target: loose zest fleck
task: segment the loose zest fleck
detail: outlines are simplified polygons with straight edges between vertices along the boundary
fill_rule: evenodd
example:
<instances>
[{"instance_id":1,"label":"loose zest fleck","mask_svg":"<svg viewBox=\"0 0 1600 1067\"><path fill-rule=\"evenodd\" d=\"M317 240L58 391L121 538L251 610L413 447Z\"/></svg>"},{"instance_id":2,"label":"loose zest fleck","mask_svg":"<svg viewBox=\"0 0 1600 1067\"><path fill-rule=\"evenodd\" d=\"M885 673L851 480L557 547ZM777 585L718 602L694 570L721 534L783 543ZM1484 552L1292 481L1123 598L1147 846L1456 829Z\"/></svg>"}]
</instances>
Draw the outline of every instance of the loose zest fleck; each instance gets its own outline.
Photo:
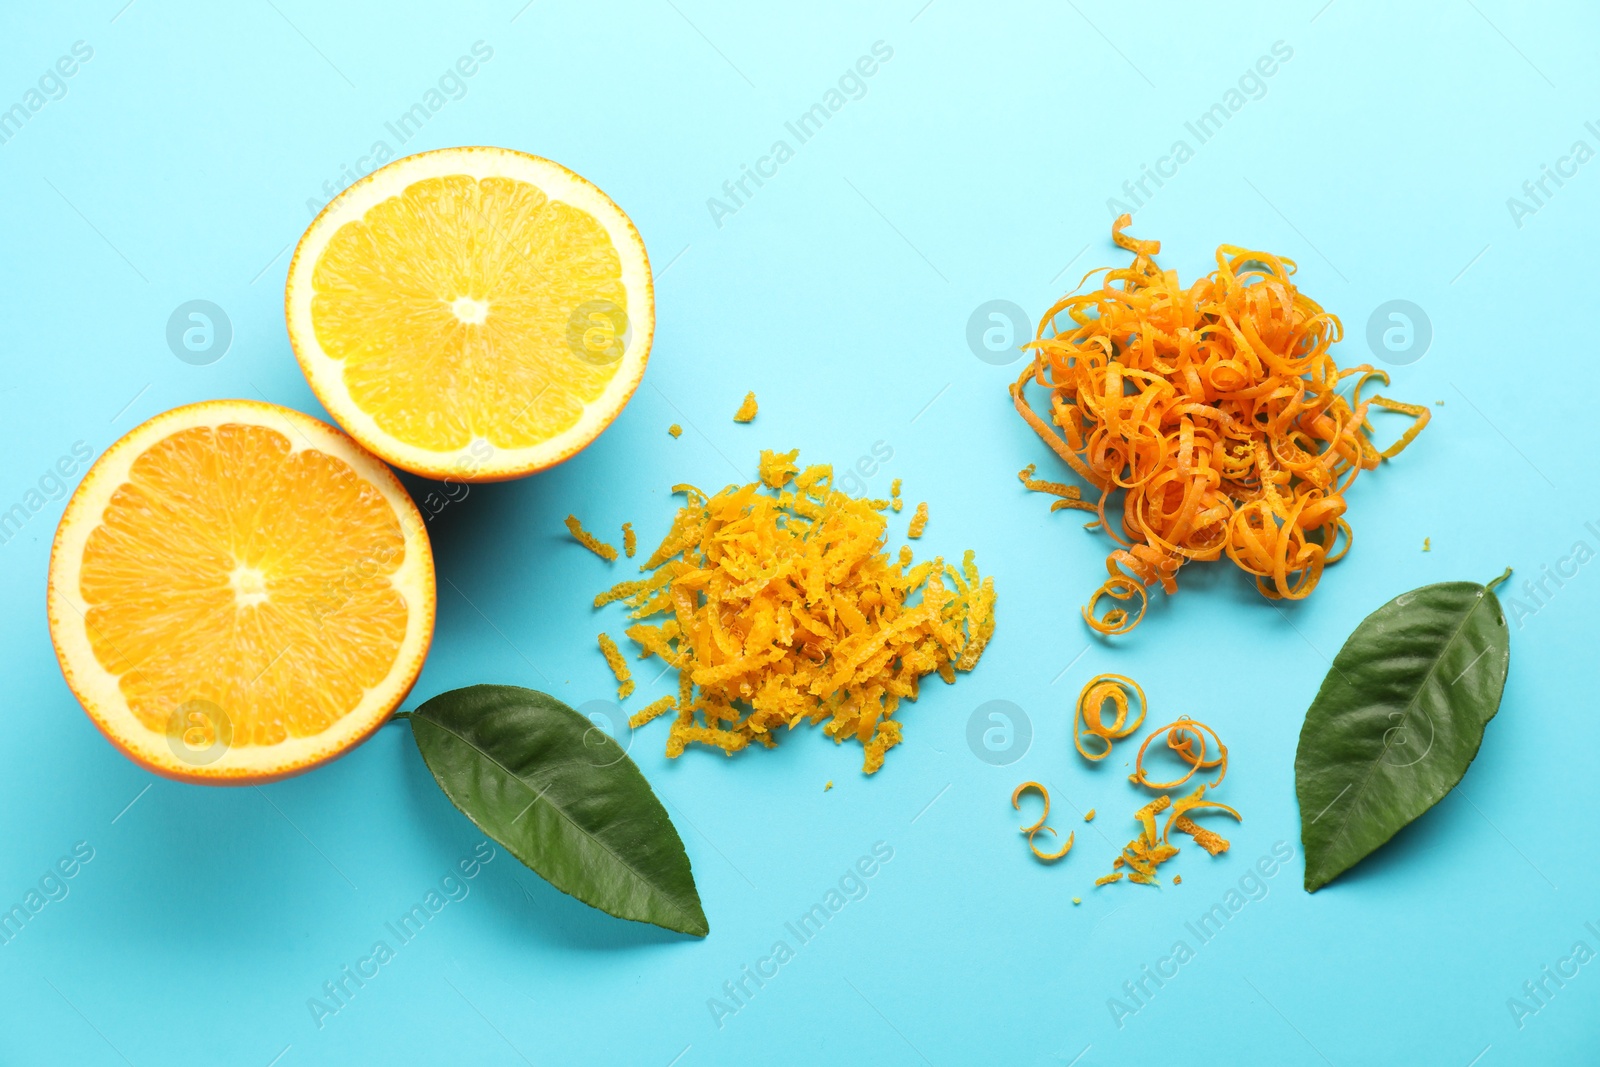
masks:
<instances>
[{"instance_id":1,"label":"loose zest fleck","mask_svg":"<svg viewBox=\"0 0 1600 1067\"><path fill-rule=\"evenodd\" d=\"M1139 622L1147 604L1146 587L1159 583L1171 595L1184 562L1229 557L1269 599L1300 599L1313 592L1325 565L1342 557L1352 542L1344 495L1359 473L1399 454L1429 422L1429 409L1363 393L1370 380L1388 384L1388 374L1365 364L1341 370L1329 352L1343 326L1293 285L1294 261L1225 244L1216 251L1217 270L1181 289L1175 272L1153 262L1161 244L1124 235L1131 218L1125 213L1112 224L1115 244L1135 255L1130 267L1107 270L1100 288L1061 299L1041 320L1030 364L1010 390L1017 410L1047 445L1100 495L1090 504L1070 486L1033 480L1031 465L1020 474L1025 487L1058 496L1051 509L1094 510L1097 522L1119 545L1107 558L1108 579L1083 608L1086 622L1100 634L1124 634ZM1414 421L1396 442L1380 452L1373 443L1369 413L1374 407L1409 415ZM1029 383L1049 390L1050 422L1034 411L1025 395ZM1107 505L1115 489L1124 490L1120 534L1107 520ZM1124 603L1138 596L1137 614L1121 606L1097 613L1102 596ZM1071 328L1058 331L1054 320L1065 313ZM1348 398L1337 390L1351 377L1355 381Z\"/></svg>"},{"instance_id":2,"label":"loose zest fleck","mask_svg":"<svg viewBox=\"0 0 1600 1067\"><path fill-rule=\"evenodd\" d=\"M630 558L634 557L637 546L637 538L631 523L623 523L622 528L624 552L626 556Z\"/></svg>"},{"instance_id":3,"label":"loose zest fleck","mask_svg":"<svg viewBox=\"0 0 1600 1067\"><path fill-rule=\"evenodd\" d=\"M1026 835L1030 850L1036 858L1047 863L1052 863L1065 857L1072 848L1076 833L1071 834L1059 851L1052 853L1042 853L1034 843L1035 834L1041 830L1050 833L1052 837L1058 836L1052 828L1044 824L1049 812L1050 801L1047 789L1040 783L1028 780L1018 785L1012 794L1011 801L1014 810L1020 810L1020 798L1024 791L1031 789L1039 793L1044 803L1043 811L1038 821L1030 826L1020 828L1020 832Z\"/></svg>"},{"instance_id":4,"label":"loose zest fleck","mask_svg":"<svg viewBox=\"0 0 1600 1067\"><path fill-rule=\"evenodd\" d=\"M901 497L901 493L902 479L896 478L891 481L891 507L893 511L897 513L901 511L903 506L903 501Z\"/></svg>"},{"instance_id":5,"label":"loose zest fleck","mask_svg":"<svg viewBox=\"0 0 1600 1067\"><path fill-rule=\"evenodd\" d=\"M683 433L681 425L675 423L668 426L668 431L669 435L676 439Z\"/></svg>"},{"instance_id":6,"label":"loose zest fleck","mask_svg":"<svg viewBox=\"0 0 1600 1067\"><path fill-rule=\"evenodd\" d=\"M598 636L599 647L618 682L618 700L624 700L634 691L634 685L629 668L613 639L608 634L602 633Z\"/></svg>"},{"instance_id":7,"label":"loose zest fleck","mask_svg":"<svg viewBox=\"0 0 1600 1067\"><path fill-rule=\"evenodd\" d=\"M909 524L907 535L910 539L919 539L925 530L928 519L928 508L926 502L920 502L917 507Z\"/></svg>"},{"instance_id":8,"label":"loose zest fleck","mask_svg":"<svg viewBox=\"0 0 1600 1067\"><path fill-rule=\"evenodd\" d=\"M1093 820L1096 813L1096 809L1092 808L1088 810L1084 816L1084 821L1089 822Z\"/></svg>"},{"instance_id":9,"label":"loose zest fleck","mask_svg":"<svg viewBox=\"0 0 1600 1067\"><path fill-rule=\"evenodd\" d=\"M748 423L752 421L758 413L758 406L755 393L752 391L747 393L741 405L733 417L735 422Z\"/></svg>"},{"instance_id":10,"label":"loose zest fleck","mask_svg":"<svg viewBox=\"0 0 1600 1067\"><path fill-rule=\"evenodd\" d=\"M936 673L948 683L975 666L994 629L993 579L980 578L970 550L958 570L939 559L914 565L908 547L893 562L885 550L887 502L853 498L833 487L831 467L819 465L795 472L795 453L766 453L761 458L762 481L723 489L711 497L686 484L673 488L687 497L663 542L640 567L649 577L620 584L595 598L596 607L621 599L641 621L626 631L645 657L659 656L679 672L678 714L669 731L666 753L675 758L692 742L718 748L731 755L754 742L774 748L779 728L818 723L837 744L850 737L863 746L863 772L873 774L901 736L901 723L893 717L902 699L916 699L923 676Z\"/></svg>"},{"instance_id":11,"label":"loose zest fleck","mask_svg":"<svg viewBox=\"0 0 1600 1067\"><path fill-rule=\"evenodd\" d=\"M671 696L664 696L648 705L632 715L629 720L630 729L636 729L652 721L676 707L676 699Z\"/></svg>"},{"instance_id":12,"label":"loose zest fleck","mask_svg":"<svg viewBox=\"0 0 1600 1067\"><path fill-rule=\"evenodd\" d=\"M614 562L619 556L616 548L600 540L583 528L578 519L573 515L569 515L564 522L566 526L575 540L608 562Z\"/></svg>"},{"instance_id":13,"label":"loose zest fleck","mask_svg":"<svg viewBox=\"0 0 1600 1067\"><path fill-rule=\"evenodd\" d=\"M1102 674L1090 679L1080 691L1074 715L1073 732L1074 745L1081 756L1091 761L1099 761L1110 755L1114 741L1129 737L1138 730L1145 718L1147 703L1143 689L1129 677L1116 674ZM1138 714L1133 720L1128 720L1130 687L1138 700ZM1115 706L1115 718L1109 725L1104 722L1103 713L1106 700ZM1098 742L1090 745L1098 752L1085 748L1084 737L1099 738Z\"/></svg>"}]
</instances>

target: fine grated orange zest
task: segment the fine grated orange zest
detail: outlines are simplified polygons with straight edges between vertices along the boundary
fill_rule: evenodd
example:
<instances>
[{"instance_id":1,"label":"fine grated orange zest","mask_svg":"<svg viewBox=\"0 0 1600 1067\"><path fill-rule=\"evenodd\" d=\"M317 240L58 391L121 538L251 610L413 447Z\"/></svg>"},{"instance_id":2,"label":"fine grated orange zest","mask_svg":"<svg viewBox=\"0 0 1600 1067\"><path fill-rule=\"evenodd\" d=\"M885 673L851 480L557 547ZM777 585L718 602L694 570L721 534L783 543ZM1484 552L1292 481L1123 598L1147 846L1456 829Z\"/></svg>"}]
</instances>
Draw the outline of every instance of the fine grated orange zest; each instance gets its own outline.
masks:
<instances>
[{"instance_id":1,"label":"fine grated orange zest","mask_svg":"<svg viewBox=\"0 0 1600 1067\"><path fill-rule=\"evenodd\" d=\"M909 548L892 561L885 548L887 502L853 498L833 487L831 466L816 465L791 473L793 453L763 454L763 482L729 486L711 497L687 484L673 489L687 496L663 542L640 567L649 577L619 585L596 598L596 606L621 599L641 621L626 631L645 657L657 656L679 671L678 714L668 734L667 755L676 757L692 742L734 753L755 742L773 748L779 728L818 723L837 743L852 738L863 746L863 772L873 774L902 735L894 715L902 699L916 699L922 678L935 672L948 683L975 666L994 629L992 579L980 578L970 550L958 570L938 559L913 565Z\"/></svg>"},{"instance_id":2,"label":"fine grated orange zest","mask_svg":"<svg viewBox=\"0 0 1600 1067\"><path fill-rule=\"evenodd\" d=\"M919 539L924 532L928 521L928 508L926 502L921 502L917 506L908 526L907 538L912 539Z\"/></svg>"},{"instance_id":3,"label":"fine grated orange zest","mask_svg":"<svg viewBox=\"0 0 1600 1067\"><path fill-rule=\"evenodd\" d=\"M1162 795L1141 808L1135 814L1135 818L1141 825L1141 834L1126 845L1113 862L1114 872L1098 879L1095 884L1100 885L1120 880L1121 876L1119 869L1126 868L1128 880L1133 883L1149 885L1155 884L1157 867L1180 852L1177 847L1166 843L1163 837L1158 837L1155 827L1155 818L1173 804L1169 796Z\"/></svg>"},{"instance_id":4,"label":"fine grated orange zest","mask_svg":"<svg viewBox=\"0 0 1600 1067\"><path fill-rule=\"evenodd\" d=\"M671 696L664 696L649 704L632 715L629 719L629 729L636 729L652 721L676 707L676 699Z\"/></svg>"},{"instance_id":5,"label":"fine grated orange zest","mask_svg":"<svg viewBox=\"0 0 1600 1067\"><path fill-rule=\"evenodd\" d=\"M565 525L576 541L608 562L614 562L618 557L617 549L613 546L601 541L585 529L574 515L569 515L565 521Z\"/></svg>"},{"instance_id":6,"label":"fine grated orange zest","mask_svg":"<svg viewBox=\"0 0 1600 1067\"><path fill-rule=\"evenodd\" d=\"M1175 592L1177 571L1187 561L1228 558L1254 578L1259 592L1272 599L1303 599L1316 587L1324 567L1347 552L1351 538L1344 495L1358 474L1403 451L1430 420L1428 408L1361 394L1368 381L1389 382L1386 372L1363 365L1340 369L1329 350L1342 336L1341 321L1295 288L1293 260L1227 245L1217 248L1217 269L1183 289L1174 270L1161 270L1154 261L1160 242L1128 238L1123 231L1132 221L1125 213L1112 224L1115 243L1135 255L1127 268L1107 269L1100 288L1062 298L1044 315L1031 348L1034 359L1010 389L1017 411L1049 447L1100 496L1093 505L1066 494L1058 483L1033 482L1031 466L1022 473L1025 486L1061 497L1051 507L1092 509L1119 546L1107 558L1109 578L1083 611L1089 626L1103 634L1125 633L1142 619L1147 585ZM1381 451L1373 443L1369 413L1376 407L1414 419L1400 439ZM1138 590L1139 614L1115 608L1097 619L1095 605L1102 595L1128 601ZM1025 395L1029 383L1049 391L1049 421L1034 411ZM1105 520L1114 491L1123 490L1120 533ZM1055 322L1064 314L1071 324L1063 330ZM1354 377L1348 396L1339 390Z\"/></svg>"},{"instance_id":7,"label":"fine grated orange zest","mask_svg":"<svg viewBox=\"0 0 1600 1067\"><path fill-rule=\"evenodd\" d=\"M1219 835L1195 823L1189 816L1189 812L1204 809L1214 809L1230 815L1237 821L1242 821L1242 816L1233 807L1204 799L1208 786L1202 785L1193 793L1176 801L1173 805L1162 834L1162 841L1166 842L1172 829L1176 829L1193 837L1198 845L1214 857L1229 849L1230 843Z\"/></svg>"},{"instance_id":8,"label":"fine grated orange zest","mask_svg":"<svg viewBox=\"0 0 1600 1067\"><path fill-rule=\"evenodd\" d=\"M602 633L598 637L598 644L607 662L618 682L618 700L625 700L633 691L635 686L629 668L616 643L608 634Z\"/></svg>"},{"instance_id":9,"label":"fine grated orange zest","mask_svg":"<svg viewBox=\"0 0 1600 1067\"><path fill-rule=\"evenodd\" d=\"M637 537L631 523L624 522L622 526L624 553L627 557L631 558L635 556L637 545Z\"/></svg>"},{"instance_id":10,"label":"fine grated orange zest","mask_svg":"<svg viewBox=\"0 0 1600 1067\"><path fill-rule=\"evenodd\" d=\"M747 393L741 405L733 417L735 422L748 423L752 421L758 413L758 406L755 393L752 391Z\"/></svg>"}]
</instances>

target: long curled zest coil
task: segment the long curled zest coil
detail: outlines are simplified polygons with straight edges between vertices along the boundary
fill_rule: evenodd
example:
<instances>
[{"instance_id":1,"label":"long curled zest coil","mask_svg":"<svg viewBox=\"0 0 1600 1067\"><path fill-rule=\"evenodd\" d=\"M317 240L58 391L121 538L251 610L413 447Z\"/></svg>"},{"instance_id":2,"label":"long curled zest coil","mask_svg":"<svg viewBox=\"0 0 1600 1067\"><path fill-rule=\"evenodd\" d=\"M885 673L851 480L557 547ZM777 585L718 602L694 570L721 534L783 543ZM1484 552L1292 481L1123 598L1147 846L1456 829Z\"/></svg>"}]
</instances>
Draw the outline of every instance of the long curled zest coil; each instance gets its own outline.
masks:
<instances>
[{"instance_id":1,"label":"long curled zest coil","mask_svg":"<svg viewBox=\"0 0 1600 1067\"><path fill-rule=\"evenodd\" d=\"M1104 269L1100 287L1066 296L1047 311L1029 348L1034 357L1010 390L1017 412L1037 434L1100 498L1092 504L1063 492L1069 487L1023 475L1023 484L1058 498L1052 507L1094 507L1101 527L1119 544L1107 560L1112 578L1095 591L1084 611L1085 622L1102 635L1126 633L1144 617L1115 607L1099 617L1093 607L1102 597L1129 600L1132 585L1175 591L1178 568L1192 560L1232 559L1270 599L1301 599L1313 592L1326 565L1346 553L1352 540L1344 496L1357 475L1402 452L1430 420L1428 408L1363 393L1372 380L1388 385L1387 373L1365 364L1341 370L1329 351L1343 336L1341 322L1292 284L1293 260L1224 244L1216 250L1216 269L1183 288L1175 271L1158 268L1159 242L1126 236L1127 214L1113 222L1113 240L1135 257L1127 268ZM1398 440L1380 451L1374 443L1368 414L1375 408L1410 416L1414 422ZM1034 410L1026 394L1030 385L1048 392L1049 420ZM1107 502L1122 490L1121 522L1107 521Z\"/></svg>"},{"instance_id":2,"label":"long curled zest coil","mask_svg":"<svg viewBox=\"0 0 1600 1067\"><path fill-rule=\"evenodd\" d=\"M1214 789L1225 779L1228 763L1228 750L1214 729L1203 723L1184 716L1174 722L1156 729L1145 739L1137 754L1134 773L1128 777L1132 783L1157 791L1172 790L1187 783L1197 772L1217 768L1217 778L1207 786ZM1152 781L1143 766L1151 742L1164 733L1166 746L1188 765L1190 770L1181 777L1167 782ZM1208 756L1207 737L1214 746L1215 755Z\"/></svg>"}]
</instances>

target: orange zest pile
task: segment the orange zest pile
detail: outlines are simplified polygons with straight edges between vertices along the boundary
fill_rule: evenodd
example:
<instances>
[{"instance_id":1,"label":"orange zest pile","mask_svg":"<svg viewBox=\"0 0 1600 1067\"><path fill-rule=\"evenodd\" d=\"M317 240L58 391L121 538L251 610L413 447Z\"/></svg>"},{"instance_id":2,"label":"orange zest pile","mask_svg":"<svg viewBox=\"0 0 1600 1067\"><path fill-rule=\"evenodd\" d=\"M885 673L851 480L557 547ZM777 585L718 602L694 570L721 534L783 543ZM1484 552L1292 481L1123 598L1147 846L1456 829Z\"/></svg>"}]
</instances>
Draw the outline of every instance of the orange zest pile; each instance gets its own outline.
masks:
<instances>
[{"instance_id":1,"label":"orange zest pile","mask_svg":"<svg viewBox=\"0 0 1600 1067\"><path fill-rule=\"evenodd\" d=\"M1073 729L1074 745L1081 756L1090 761L1099 761L1111 754L1114 741L1128 737L1137 731L1145 719L1146 699L1143 689L1129 677L1116 674L1102 674L1090 679L1081 690L1075 709ZM1129 720L1129 687L1138 697L1138 714L1133 720ZM1107 700L1115 707L1115 719L1109 724L1105 723L1103 713ZM1098 753L1084 747L1085 736L1099 738Z\"/></svg>"},{"instance_id":2,"label":"orange zest pile","mask_svg":"<svg viewBox=\"0 0 1600 1067\"><path fill-rule=\"evenodd\" d=\"M1148 585L1175 592L1177 571L1186 561L1228 558L1250 575L1266 598L1300 599L1312 593L1326 565L1347 552L1351 538L1344 495L1358 474L1401 452L1429 422L1428 408L1361 394L1372 379L1388 384L1386 373L1365 364L1341 370L1329 350L1343 336L1340 321L1298 290L1291 280L1296 264L1273 254L1224 245L1216 253L1217 270L1182 288L1175 272L1155 265L1159 242L1125 237L1126 213L1112 224L1115 243L1135 255L1129 267L1107 270L1100 288L1061 299L1045 314L1031 348L1033 360L1011 389L1016 409L1052 450L1100 495L1092 505L1059 483L1033 482L1031 467L1022 473L1026 486L1060 497L1051 507L1095 510L1101 527L1119 543L1107 560L1109 577L1083 609L1087 624L1100 633L1126 633L1143 616ZM1380 451L1373 442L1369 414L1376 407L1412 416L1414 422L1396 442ZM1025 394L1030 382L1049 391L1050 421L1033 411ZM1115 489L1124 490L1120 534L1107 519L1107 505ZM1116 606L1098 614L1102 596L1124 603L1138 597L1138 613ZM1348 396L1338 390L1354 377Z\"/></svg>"},{"instance_id":3,"label":"orange zest pile","mask_svg":"<svg viewBox=\"0 0 1600 1067\"><path fill-rule=\"evenodd\" d=\"M1048 791L1041 783L1027 780L1016 787L1010 799L1014 810L1020 810L1020 798L1024 791L1031 789L1040 793L1044 806L1039 820L1032 825L1020 828L1020 832L1026 835L1029 847L1034 856L1043 862L1052 863L1065 857L1074 845L1075 833L1070 834L1064 845L1055 853L1045 853L1040 851L1034 841L1035 834L1043 829L1054 837L1056 833L1051 827L1044 825L1049 813L1050 801Z\"/></svg>"},{"instance_id":4,"label":"orange zest pile","mask_svg":"<svg viewBox=\"0 0 1600 1067\"><path fill-rule=\"evenodd\" d=\"M993 579L980 578L970 550L958 570L939 559L914 565L908 546L892 561L885 549L887 502L853 498L833 487L831 467L819 465L795 471L795 452L761 454L762 481L725 488L711 497L687 484L673 487L687 498L661 544L641 567L650 577L621 584L595 598L596 608L621 599L640 622L626 631L645 657L658 656L680 672L677 715L668 735L667 754L675 758L692 742L734 753L754 742L773 748L779 728L819 723L838 744L850 737L864 746L863 772L874 773L901 736L901 723L893 717L902 699L916 699L923 676L936 673L948 683L975 666L994 629Z\"/></svg>"}]
</instances>

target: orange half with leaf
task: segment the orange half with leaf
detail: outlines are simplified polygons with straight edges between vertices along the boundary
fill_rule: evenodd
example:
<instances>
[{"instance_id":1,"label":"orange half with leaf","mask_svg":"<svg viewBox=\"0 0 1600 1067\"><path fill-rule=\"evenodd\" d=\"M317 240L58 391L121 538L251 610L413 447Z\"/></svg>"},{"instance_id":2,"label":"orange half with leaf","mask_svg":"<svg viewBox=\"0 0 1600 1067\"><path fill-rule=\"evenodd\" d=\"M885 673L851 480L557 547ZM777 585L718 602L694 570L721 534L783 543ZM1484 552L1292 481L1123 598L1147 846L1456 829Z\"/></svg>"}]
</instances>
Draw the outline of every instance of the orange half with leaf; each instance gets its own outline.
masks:
<instances>
[{"instance_id":1,"label":"orange half with leaf","mask_svg":"<svg viewBox=\"0 0 1600 1067\"><path fill-rule=\"evenodd\" d=\"M642 379L654 331L653 285L643 240L625 213L595 185L550 160L501 148L463 147L421 153L392 162L343 191L314 220L297 247L286 281L286 319L293 349L316 395L341 426L374 453L398 467L435 479L493 481L521 476L556 464L581 450L615 419Z\"/></svg>"},{"instance_id":2,"label":"orange half with leaf","mask_svg":"<svg viewBox=\"0 0 1600 1067\"><path fill-rule=\"evenodd\" d=\"M200 782L252 784L296 774L344 753L382 725L411 689L432 639L436 600L432 554L422 518L391 471L344 434L299 412L255 401L224 399L167 411L131 431L95 462L70 500L55 536L47 584L50 634L68 684L97 727L130 758L163 776Z\"/></svg>"}]
</instances>

